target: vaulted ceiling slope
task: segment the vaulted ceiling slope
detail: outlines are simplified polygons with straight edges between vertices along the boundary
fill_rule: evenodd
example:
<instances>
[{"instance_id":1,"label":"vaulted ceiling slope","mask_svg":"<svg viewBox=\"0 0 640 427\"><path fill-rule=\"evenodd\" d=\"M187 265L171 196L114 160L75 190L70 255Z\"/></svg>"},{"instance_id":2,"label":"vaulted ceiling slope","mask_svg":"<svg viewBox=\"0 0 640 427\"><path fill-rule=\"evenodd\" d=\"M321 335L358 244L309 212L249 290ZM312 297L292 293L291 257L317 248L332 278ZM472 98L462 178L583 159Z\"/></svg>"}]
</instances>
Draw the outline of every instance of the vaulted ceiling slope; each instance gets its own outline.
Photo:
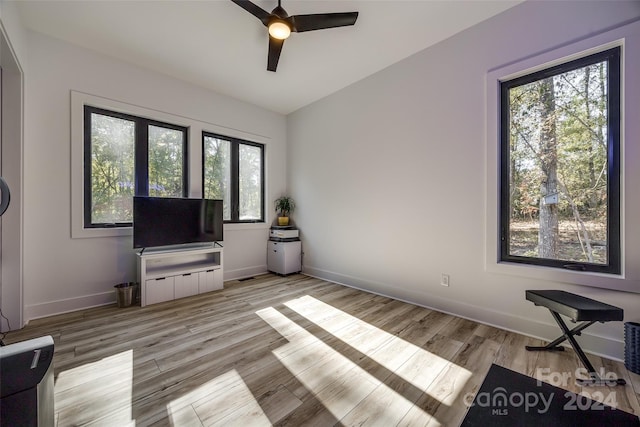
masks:
<instances>
[{"instance_id":1,"label":"vaulted ceiling slope","mask_svg":"<svg viewBox=\"0 0 640 427\"><path fill-rule=\"evenodd\" d=\"M229 0L198 0L130 1L126 0L42 1L31 0L17 2L23 23L29 29L183 80L282 114L287 114L339 90L413 54L516 5L521 1L447 0L442 1L426 0L365 0L283 0L282 5L290 15L358 11L360 16L354 26L293 34L287 40L276 73L267 71L267 30L260 21ZM277 4L277 0L253 0L262 8L270 12Z\"/></svg>"}]
</instances>

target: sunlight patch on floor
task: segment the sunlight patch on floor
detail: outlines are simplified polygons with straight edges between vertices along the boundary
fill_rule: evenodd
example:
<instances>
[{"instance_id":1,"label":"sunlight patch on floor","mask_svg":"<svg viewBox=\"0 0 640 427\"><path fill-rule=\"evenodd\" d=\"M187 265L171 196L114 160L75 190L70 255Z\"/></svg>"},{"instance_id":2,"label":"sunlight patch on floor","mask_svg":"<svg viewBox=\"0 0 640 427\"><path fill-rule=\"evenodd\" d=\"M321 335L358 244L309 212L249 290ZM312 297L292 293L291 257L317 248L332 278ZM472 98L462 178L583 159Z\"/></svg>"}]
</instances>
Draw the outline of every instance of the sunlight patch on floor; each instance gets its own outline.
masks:
<instances>
[{"instance_id":1,"label":"sunlight patch on floor","mask_svg":"<svg viewBox=\"0 0 640 427\"><path fill-rule=\"evenodd\" d=\"M256 313L290 342L272 351L280 361L338 420L342 419L345 415L377 387L382 383L353 362L336 351L274 308L270 307Z\"/></svg>"},{"instance_id":2,"label":"sunlight patch on floor","mask_svg":"<svg viewBox=\"0 0 640 427\"><path fill-rule=\"evenodd\" d=\"M256 313L290 342L272 351L280 361L338 420L351 425L358 425L362 424L387 426L397 424L413 406L423 389L413 388L408 394L411 399L393 389L383 382L365 370L359 365L324 342L271 306ZM377 346L371 346L371 342L379 342L378 345L401 345L394 337L375 335L376 328L359 324L357 330L366 330L369 337L358 335L361 340L360 348L371 347L368 351L372 351ZM428 369L442 362L443 366L450 362L424 351L430 357L425 355L420 363L414 360L406 376L413 381L421 376L416 366L422 366ZM403 379L399 381L405 384L398 384L397 378L389 380L400 390L406 390L408 383ZM433 419L430 414L423 412L416 418L425 423ZM379 355L378 359L392 365L394 358L390 356L386 358ZM341 319L353 324L353 318ZM405 351L399 350L403 355L398 357L407 358ZM333 318L340 317L338 313L332 312ZM411 350L415 353L422 349L417 347ZM308 308L312 309L310 301L306 300ZM398 354L392 349L388 349L390 354ZM389 371L385 370L384 377L389 376ZM338 333L341 328L336 328L334 332ZM437 375L438 369L432 376ZM409 372L415 373L412 377Z\"/></svg>"},{"instance_id":3,"label":"sunlight patch on floor","mask_svg":"<svg viewBox=\"0 0 640 427\"><path fill-rule=\"evenodd\" d=\"M167 411L170 422L173 426L192 425L200 425L198 422L205 426L229 426L233 425L244 426L271 426L270 422L239 373L234 369L200 386L179 398L172 401L167 405Z\"/></svg>"},{"instance_id":4,"label":"sunlight patch on floor","mask_svg":"<svg viewBox=\"0 0 640 427\"><path fill-rule=\"evenodd\" d=\"M317 299L307 295L302 297L289 301L285 305L339 339L378 363L410 383L418 389L425 391L443 369L449 365L456 371L458 380L466 381L473 375L470 371L452 364L448 360L430 352L399 337L374 326ZM447 396L447 401L454 400L458 397L456 393L452 393Z\"/></svg>"},{"instance_id":5,"label":"sunlight patch on floor","mask_svg":"<svg viewBox=\"0 0 640 427\"><path fill-rule=\"evenodd\" d=\"M135 422L132 418L133 350L129 350L74 368L59 373L55 383L55 396L56 408L65 408L58 412L58 425L82 425L93 423L105 425L134 426Z\"/></svg>"}]
</instances>

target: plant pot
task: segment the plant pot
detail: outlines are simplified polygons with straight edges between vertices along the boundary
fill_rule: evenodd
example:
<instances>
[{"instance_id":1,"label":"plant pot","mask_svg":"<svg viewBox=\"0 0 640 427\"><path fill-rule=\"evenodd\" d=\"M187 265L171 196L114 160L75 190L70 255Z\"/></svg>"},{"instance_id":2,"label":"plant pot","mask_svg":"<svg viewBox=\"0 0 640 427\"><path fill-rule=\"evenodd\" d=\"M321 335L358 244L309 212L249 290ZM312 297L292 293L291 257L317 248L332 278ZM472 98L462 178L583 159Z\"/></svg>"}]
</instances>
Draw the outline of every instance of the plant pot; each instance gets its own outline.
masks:
<instances>
[{"instance_id":1,"label":"plant pot","mask_svg":"<svg viewBox=\"0 0 640 427\"><path fill-rule=\"evenodd\" d=\"M289 217L278 217L278 225L281 226L288 226L289 222Z\"/></svg>"}]
</instances>

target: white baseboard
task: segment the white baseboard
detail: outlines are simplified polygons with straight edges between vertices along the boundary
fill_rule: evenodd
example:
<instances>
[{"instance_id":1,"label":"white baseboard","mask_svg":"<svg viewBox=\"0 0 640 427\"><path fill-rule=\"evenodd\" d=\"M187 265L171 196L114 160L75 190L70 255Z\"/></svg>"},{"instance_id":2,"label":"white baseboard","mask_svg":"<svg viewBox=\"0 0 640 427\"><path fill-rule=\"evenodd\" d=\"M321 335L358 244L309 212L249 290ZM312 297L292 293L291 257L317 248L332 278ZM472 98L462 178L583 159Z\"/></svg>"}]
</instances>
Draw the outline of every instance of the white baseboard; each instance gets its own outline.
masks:
<instances>
[{"instance_id":1,"label":"white baseboard","mask_svg":"<svg viewBox=\"0 0 640 427\"><path fill-rule=\"evenodd\" d=\"M304 274L346 286L427 308L475 321L484 324L546 341L550 341L562 335L560 328L554 323L544 323L532 319L453 300L425 293L402 290L401 294L398 289L383 283L370 281L360 278L317 268L305 266L302 270ZM594 355L620 361L624 360L624 344L623 340L590 333L583 331L580 337L580 343L584 351Z\"/></svg>"},{"instance_id":2,"label":"white baseboard","mask_svg":"<svg viewBox=\"0 0 640 427\"><path fill-rule=\"evenodd\" d=\"M115 304L116 300L116 296L114 291L110 292L106 292L59 300L25 306L24 311L25 326L31 320L85 309L104 305Z\"/></svg>"},{"instance_id":3,"label":"white baseboard","mask_svg":"<svg viewBox=\"0 0 640 427\"><path fill-rule=\"evenodd\" d=\"M304 274L346 286L453 315L543 340L551 340L561 335L558 325L552 323L545 323L515 315L424 293L408 291L398 292L399 288L394 288L386 284L316 268L306 266L302 269ZM25 306L24 313L25 325L31 320L115 303L115 292L104 292L95 294ZM622 340L590 333L583 331L580 338L580 343L586 352L620 361L624 359L624 344ZM261 265L229 271L225 269L225 280L235 280L262 274L268 272L266 265Z\"/></svg>"},{"instance_id":4,"label":"white baseboard","mask_svg":"<svg viewBox=\"0 0 640 427\"><path fill-rule=\"evenodd\" d=\"M266 265L258 265L260 266L255 266L233 270L227 270L225 267L224 274L224 281L232 280L236 280L254 276L257 275L264 274L268 272Z\"/></svg>"},{"instance_id":5,"label":"white baseboard","mask_svg":"<svg viewBox=\"0 0 640 427\"><path fill-rule=\"evenodd\" d=\"M25 306L24 311L24 326L31 320L52 316L94 307L107 305L116 303L116 293L112 291L77 297L52 301ZM224 280L235 280L261 274L267 273L267 265L261 265L229 271L225 269L224 274Z\"/></svg>"}]
</instances>

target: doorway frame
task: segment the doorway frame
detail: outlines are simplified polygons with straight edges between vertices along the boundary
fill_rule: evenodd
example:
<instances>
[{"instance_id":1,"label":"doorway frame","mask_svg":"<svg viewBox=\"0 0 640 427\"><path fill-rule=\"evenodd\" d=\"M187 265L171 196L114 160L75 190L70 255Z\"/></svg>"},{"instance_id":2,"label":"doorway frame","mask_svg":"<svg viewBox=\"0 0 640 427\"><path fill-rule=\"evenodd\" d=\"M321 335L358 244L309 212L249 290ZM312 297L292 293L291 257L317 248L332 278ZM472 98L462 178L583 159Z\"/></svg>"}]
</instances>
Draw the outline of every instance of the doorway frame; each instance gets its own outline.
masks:
<instances>
[{"instance_id":1,"label":"doorway frame","mask_svg":"<svg viewBox=\"0 0 640 427\"><path fill-rule=\"evenodd\" d=\"M2 74L1 82L0 165L0 173L11 187L11 203L8 209L0 219L1 234L0 243L0 309L4 317L0 316L0 332L23 328L23 206L24 112L24 73L18 61L3 24L0 20L0 66Z\"/></svg>"}]
</instances>

